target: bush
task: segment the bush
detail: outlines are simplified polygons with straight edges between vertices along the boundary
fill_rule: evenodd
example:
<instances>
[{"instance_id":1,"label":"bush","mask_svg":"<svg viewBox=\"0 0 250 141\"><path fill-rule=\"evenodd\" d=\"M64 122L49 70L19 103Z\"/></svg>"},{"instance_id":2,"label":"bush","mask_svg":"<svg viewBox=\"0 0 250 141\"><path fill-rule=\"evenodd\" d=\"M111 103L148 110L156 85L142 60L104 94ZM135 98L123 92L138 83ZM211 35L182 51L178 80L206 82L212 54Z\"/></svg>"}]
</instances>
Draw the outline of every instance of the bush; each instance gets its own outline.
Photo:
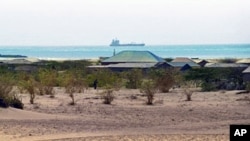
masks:
<instances>
[{"instance_id":1,"label":"bush","mask_svg":"<svg viewBox=\"0 0 250 141\"><path fill-rule=\"evenodd\" d=\"M75 72L71 71L69 72L65 72L64 77L64 84L63 84L65 88L65 92L68 93L70 98L71 98L72 102L70 102L70 105L74 105L76 104L75 101L74 93L79 93L84 92L84 90L86 87L86 85L83 79L79 77L79 74Z\"/></svg>"},{"instance_id":2,"label":"bush","mask_svg":"<svg viewBox=\"0 0 250 141\"><path fill-rule=\"evenodd\" d=\"M152 80L148 80L148 81L143 82L141 86L140 91L143 93L147 96L147 100L146 104L149 105L153 105L154 96L157 91L157 89L154 82Z\"/></svg>"},{"instance_id":3,"label":"bush","mask_svg":"<svg viewBox=\"0 0 250 141\"><path fill-rule=\"evenodd\" d=\"M155 70L151 71L151 77L155 82L157 87L160 91L161 92L165 93L169 92L170 88L172 88L177 82L178 84L181 78L180 74L178 74L175 70L171 69L167 69L169 70Z\"/></svg>"},{"instance_id":4,"label":"bush","mask_svg":"<svg viewBox=\"0 0 250 141\"><path fill-rule=\"evenodd\" d=\"M111 103L114 99L113 89L109 88L106 88L103 93L100 94L102 95L101 98L104 99L103 103L106 104L111 104Z\"/></svg>"},{"instance_id":5,"label":"bush","mask_svg":"<svg viewBox=\"0 0 250 141\"><path fill-rule=\"evenodd\" d=\"M216 85L211 82L203 82L201 85L202 91L215 91L216 89Z\"/></svg>"},{"instance_id":6,"label":"bush","mask_svg":"<svg viewBox=\"0 0 250 141\"><path fill-rule=\"evenodd\" d=\"M136 89L139 88L142 82L142 78L143 74L142 76L142 71L138 69L134 69L132 70L131 70L127 72L125 72L125 75L124 73L126 80L127 78L126 88Z\"/></svg>"},{"instance_id":7,"label":"bush","mask_svg":"<svg viewBox=\"0 0 250 141\"><path fill-rule=\"evenodd\" d=\"M27 78L27 80L23 80L19 82L19 87L21 87L29 93L30 97L30 103L33 104L34 104L35 97L37 92L37 83L31 75L28 75Z\"/></svg>"},{"instance_id":8,"label":"bush","mask_svg":"<svg viewBox=\"0 0 250 141\"><path fill-rule=\"evenodd\" d=\"M121 77L119 73L117 73L107 70L99 70L97 71L96 71L92 73L87 75L87 77L86 81L89 87L93 87L93 83L97 78L98 83L98 87L105 87L107 85L111 86L117 90L119 90L122 86L122 81Z\"/></svg>"},{"instance_id":9,"label":"bush","mask_svg":"<svg viewBox=\"0 0 250 141\"><path fill-rule=\"evenodd\" d=\"M54 96L54 92L53 87L57 85L57 72L53 70L41 69L38 72L38 79L39 83L40 83L38 87L40 95L47 94L47 95L51 95L52 98Z\"/></svg>"},{"instance_id":10,"label":"bush","mask_svg":"<svg viewBox=\"0 0 250 141\"><path fill-rule=\"evenodd\" d=\"M10 106L15 108L22 109L24 108L24 105L20 99L21 98L19 98L16 96L14 96L10 101Z\"/></svg>"},{"instance_id":11,"label":"bush","mask_svg":"<svg viewBox=\"0 0 250 141\"><path fill-rule=\"evenodd\" d=\"M4 107L5 108L9 107L10 103L10 94L12 90L13 86L12 79L10 75L9 74L5 74L5 75L0 76L0 107Z\"/></svg>"}]
</instances>

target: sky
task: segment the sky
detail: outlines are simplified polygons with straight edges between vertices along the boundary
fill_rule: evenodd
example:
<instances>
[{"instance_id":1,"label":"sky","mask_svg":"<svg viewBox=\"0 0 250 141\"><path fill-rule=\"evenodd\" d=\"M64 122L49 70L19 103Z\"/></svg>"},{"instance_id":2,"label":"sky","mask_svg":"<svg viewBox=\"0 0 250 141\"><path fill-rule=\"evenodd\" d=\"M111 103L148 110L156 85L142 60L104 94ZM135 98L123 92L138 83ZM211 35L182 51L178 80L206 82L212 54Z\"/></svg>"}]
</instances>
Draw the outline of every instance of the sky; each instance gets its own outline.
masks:
<instances>
[{"instance_id":1,"label":"sky","mask_svg":"<svg viewBox=\"0 0 250 141\"><path fill-rule=\"evenodd\" d=\"M138 42L143 42L148 45L188 44L211 44L250 43L250 0L0 0L0 46L3 45L109 45L113 38L119 38L121 43Z\"/></svg>"}]
</instances>

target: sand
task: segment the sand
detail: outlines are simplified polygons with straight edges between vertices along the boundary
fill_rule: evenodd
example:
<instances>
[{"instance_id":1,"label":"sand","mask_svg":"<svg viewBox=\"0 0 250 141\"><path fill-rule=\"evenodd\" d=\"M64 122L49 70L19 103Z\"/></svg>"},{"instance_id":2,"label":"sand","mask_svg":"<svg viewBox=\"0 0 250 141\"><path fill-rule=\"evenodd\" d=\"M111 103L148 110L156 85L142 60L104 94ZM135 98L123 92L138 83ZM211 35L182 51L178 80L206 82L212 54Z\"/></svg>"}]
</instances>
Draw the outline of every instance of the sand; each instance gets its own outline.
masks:
<instances>
[{"instance_id":1,"label":"sand","mask_svg":"<svg viewBox=\"0 0 250 141\"><path fill-rule=\"evenodd\" d=\"M135 90L121 89L115 93L115 99L110 106L103 104L99 94L103 90L94 90L90 88L83 93L75 94L76 102L74 106L68 105L71 101L70 97L65 93L63 88L56 88L56 93L55 98L51 98L47 95L37 96L35 100L35 104L29 104L29 94L20 94L25 105L24 111L12 108L4 109L0 107L0 140L7 141L51 140L74 141L83 140L90 141L105 140L118 141L116 140L129 141L137 140L144 141L158 140L181 141L192 140L201 141L205 140L210 141L225 141L229 140L229 124L250 124L250 112L249 108L250 104L250 94L235 94L239 91L198 92L195 92L192 97L192 101L187 101L182 89L175 89L168 93L157 93L154 100L155 104L151 106L145 105L146 97L141 94L139 90Z\"/></svg>"}]
</instances>

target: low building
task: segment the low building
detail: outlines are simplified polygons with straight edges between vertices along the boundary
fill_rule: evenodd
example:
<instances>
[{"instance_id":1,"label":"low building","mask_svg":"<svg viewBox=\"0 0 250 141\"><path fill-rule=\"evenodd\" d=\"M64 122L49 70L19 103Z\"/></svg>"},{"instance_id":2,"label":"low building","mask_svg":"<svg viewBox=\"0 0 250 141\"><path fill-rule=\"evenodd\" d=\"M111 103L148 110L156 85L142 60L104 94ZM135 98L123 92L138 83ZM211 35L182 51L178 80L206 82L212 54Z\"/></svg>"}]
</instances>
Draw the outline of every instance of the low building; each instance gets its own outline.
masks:
<instances>
[{"instance_id":1,"label":"low building","mask_svg":"<svg viewBox=\"0 0 250 141\"><path fill-rule=\"evenodd\" d=\"M134 69L141 69L144 71L145 71L151 68L161 68L165 69L171 67L165 60L158 56L148 51L123 51L113 56L102 61L101 60L101 65L90 66L87 68L94 69L108 69L113 71L120 72L129 70Z\"/></svg>"},{"instance_id":2,"label":"low building","mask_svg":"<svg viewBox=\"0 0 250 141\"><path fill-rule=\"evenodd\" d=\"M245 69L242 73L243 73L243 81L248 82L250 82L250 65L249 67Z\"/></svg>"}]
</instances>

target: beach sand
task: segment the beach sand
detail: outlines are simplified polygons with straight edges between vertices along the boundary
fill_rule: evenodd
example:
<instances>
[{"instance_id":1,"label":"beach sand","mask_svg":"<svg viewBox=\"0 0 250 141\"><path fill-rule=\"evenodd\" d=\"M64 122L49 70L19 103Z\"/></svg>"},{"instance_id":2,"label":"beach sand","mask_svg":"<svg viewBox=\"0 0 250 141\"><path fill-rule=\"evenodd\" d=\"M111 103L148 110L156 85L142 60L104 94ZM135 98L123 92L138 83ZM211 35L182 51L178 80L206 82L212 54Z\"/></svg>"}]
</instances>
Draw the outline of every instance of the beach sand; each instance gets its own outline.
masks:
<instances>
[{"instance_id":1,"label":"beach sand","mask_svg":"<svg viewBox=\"0 0 250 141\"><path fill-rule=\"evenodd\" d=\"M155 104L151 106L145 105L146 97L141 94L139 90L134 90L122 89L115 92L115 98L111 105L107 105L103 104L99 94L103 90L94 90L90 88L83 93L75 94L76 105L72 106L68 104L71 102L70 97L65 93L63 88L56 88L56 93L55 98L51 98L47 95L37 96L33 105L29 104L29 94L21 94L22 100L25 105L24 111L12 108L4 109L0 107L0 141L23 141L48 140L53 141L57 140L68 141L75 141L82 140L91 141L108 140L115 141L119 140L126 141L132 141L136 140L145 141L157 140L182 141L190 140L199 141L229 141L229 124L250 124L250 112L249 108L250 104L250 94L235 94L239 91L197 92L192 95L192 101L185 101L186 97L183 93L182 89L175 89L168 93L157 93L154 100Z\"/></svg>"}]
</instances>

